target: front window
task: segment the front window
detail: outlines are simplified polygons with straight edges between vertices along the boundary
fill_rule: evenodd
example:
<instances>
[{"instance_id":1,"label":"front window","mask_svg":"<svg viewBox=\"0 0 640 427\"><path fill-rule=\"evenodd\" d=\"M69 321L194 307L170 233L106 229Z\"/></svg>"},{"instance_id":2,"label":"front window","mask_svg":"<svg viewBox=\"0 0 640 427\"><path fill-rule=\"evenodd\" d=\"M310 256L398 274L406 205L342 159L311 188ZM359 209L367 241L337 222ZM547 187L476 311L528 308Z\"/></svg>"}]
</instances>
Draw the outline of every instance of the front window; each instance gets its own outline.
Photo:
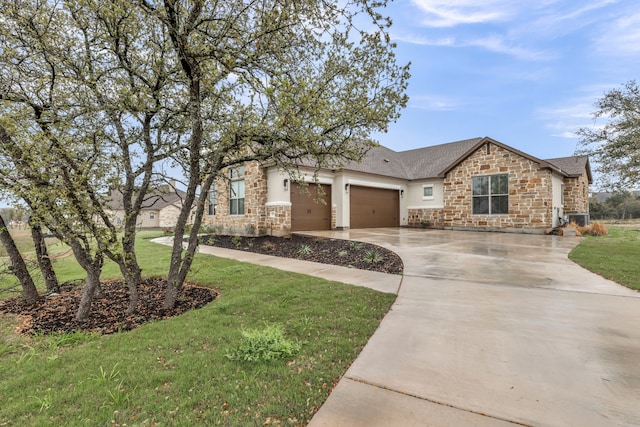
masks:
<instances>
[{"instance_id":1,"label":"front window","mask_svg":"<svg viewBox=\"0 0 640 427\"><path fill-rule=\"evenodd\" d=\"M232 168L230 174L230 188L229 205L230 209L229 213L232 215L244 215L244 209L245 186L244 179L244 167Z\"/></svg>"},{"instance_id":2,"label":"front window","mask_svg":"<svg viewBox=\"0 0 640 427\"><path fill-rule=\"evenodd\" d=\"M508 214L508 174L501 174L497 175L472 177L473 214L495 215L504 214Z\"/></svg>"},{"instance_id":3,"label":"front window","mask_svg":"<svg viewBox=\"0 0 640 427\"><path fill-rule=\"evenodd\" d=\"M212 216L216 214L217 209L218 199L217 190L214 189L209 191L208 196L209 207L208 208L208 215Z\"/></svg>"},{"instance_id":4,"label":"front window","mask_svg":"<svg viewBox=\"0 0 640 427\"><path fill-rule=\"evenodd\" d=\"M149 216L151 220L155 219L155 212L150 212L150 215Z\"/></svg>"},{"instance_id":5,"label":"front window","mask_svg":"<svg viewBox=\"0 0 640 427\"><path fill-rule=\"evenodd\" d=\"M423 200L426 200L433 199L433 185L427 185L423 186Z\"/></svg>"}]
</instances>

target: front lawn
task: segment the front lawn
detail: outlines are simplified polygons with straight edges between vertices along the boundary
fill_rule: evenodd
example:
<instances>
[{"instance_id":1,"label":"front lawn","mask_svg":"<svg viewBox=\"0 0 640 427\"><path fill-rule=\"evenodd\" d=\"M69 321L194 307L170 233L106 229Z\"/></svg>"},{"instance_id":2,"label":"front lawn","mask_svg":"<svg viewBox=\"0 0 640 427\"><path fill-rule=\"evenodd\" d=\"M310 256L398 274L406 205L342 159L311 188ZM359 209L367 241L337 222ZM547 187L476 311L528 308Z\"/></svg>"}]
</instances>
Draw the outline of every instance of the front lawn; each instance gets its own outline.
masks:
<instances>
[{"instance_id":1,"label":"front lawn","mask_svg":"<svg viewBox=\"0 0 640 427\"><path fill-rule=\"evenodd\" d=\"M82 334L30 337L16 335L14 329L19 320L12 316L0 315L0 394L0 425L33 426L56 425L119 425L138 426L161 425L305 425L328 396L329 392L355 358L395 299L393 295L306 276L198 254L188 280L219 289L221 296L203 308L166 320L149 323L133 331L104 336ZM268 326L279 326L288 340L300 345L299 353L287 359L254 363L239 361L234 355L244 332L266 330ZM144 276L165 275L171 249L141 238L137 244ZM63 280L80 278L82 274L70 258L54 263ZM105 267L104 279L117 277L118 271L112 264Z\"/></svg>"},{"instance_id":2,"label":"front lawn","mask_svg":"<svg viewBox=\"0 0 640 427\"><path fill-rule=\"evenodd\" d=\"M640 226L635 225L631 226L608 226L609 234L605 236L593 237L588 235L569 255L570 259L591 271L633 289L640 290Z\"/></svg>"}]
</instances>

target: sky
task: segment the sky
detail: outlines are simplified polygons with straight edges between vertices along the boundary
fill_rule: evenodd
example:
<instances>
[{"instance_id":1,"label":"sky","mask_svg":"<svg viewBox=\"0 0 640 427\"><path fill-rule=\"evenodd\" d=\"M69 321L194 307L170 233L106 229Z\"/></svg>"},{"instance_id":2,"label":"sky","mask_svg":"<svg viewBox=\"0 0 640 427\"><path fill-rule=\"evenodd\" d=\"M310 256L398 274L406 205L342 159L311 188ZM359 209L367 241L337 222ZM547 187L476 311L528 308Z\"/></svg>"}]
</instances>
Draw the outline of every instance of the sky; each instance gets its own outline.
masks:
<instances>
[{"instance_id":1,"label":"sky","mask_svg":"<svg viewBox=\"0 0 640 427\"><path fill-rule=\"evenodd\" d=\"M640 7L636 0L397 0L387 6L385 13L394 21L390 33L397 46L397 58L400 63L412 62L411 77L408 90L409 102L400 119L390 125L388 133L372 135L384 146L399 151L477 137L487 136L541 159L574 155L579 139L574 133L578 128L604 124L602 120L594 121L595 102L607 92L632 79L640 79Z\"/></svg>"}]
</instances>

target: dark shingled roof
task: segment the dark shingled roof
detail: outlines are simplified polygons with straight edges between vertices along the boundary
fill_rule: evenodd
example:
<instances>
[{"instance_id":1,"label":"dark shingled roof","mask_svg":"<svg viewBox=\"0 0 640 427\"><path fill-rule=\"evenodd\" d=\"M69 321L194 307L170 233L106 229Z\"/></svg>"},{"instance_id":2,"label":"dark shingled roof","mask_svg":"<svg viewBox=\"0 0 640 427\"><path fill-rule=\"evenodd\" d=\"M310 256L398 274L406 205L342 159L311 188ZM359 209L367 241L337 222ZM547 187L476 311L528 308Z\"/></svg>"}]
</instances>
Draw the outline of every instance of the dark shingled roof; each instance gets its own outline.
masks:
<instances>
[{"instance_id":1,"label":"dark shingled roof","mask_svg":"<svg viewBox=\"0 0 640 427\"><path fill-rule=\"evenodd\" d=\"M160 189L154 190L148 194L143 202L141 210L160 210L170 205L175 204L180 205L186 193L180 190L171 189L167 187L166 189ZM122 192L118 189L115 190L112 190L107 200L107 205L110 210L123 210L123 197Z\"/></svg>"},{"instance_id":2,"label":"dark shingled roof","mask_svg":"<svg viewBox=\"0 0 640 427\"><path fill-rule=\"evenodd\" d=\"M410 180L429 178L433 178L458 159L484 138L475 138L449 143L400 152L395 151L383 146L378 146L369 150L361 162L351 162L344 166L344 170L354 171Z\"/></svg>"},{"instance_id":3,"label":"dark shingled roof","mask_svg":"<svg viewBox=\"0 0 640 427\"><path fill-rule=\"evenodd\" d=\"M582 175L586 168L587 170L589 182L591 182L591 177L589 163L587 156L572 156L568 157L549 159L545 161L549 163L556 167L562 172L571 177L576 177Z\"/></svg>"},{"instance_id":4,"label":"dark shingled roof","mask_svg":"<svg viewBox=\"0 0 640 427\"><path fill-rule=\"evenodd\" d=\"M545 160L541 160L487 137L478 137L469 139L416 149L401 152L397 152L383 146L378 146L370 149L361 162L351 162L344 166L344 170L354 171L409 180L414 180L441 177L485 142L493 143L539 163L541 167L550 167L569 177L578 177L586 170L591 183L591 172L587 156L575 156Z\"/></svg>"}]
</instances>

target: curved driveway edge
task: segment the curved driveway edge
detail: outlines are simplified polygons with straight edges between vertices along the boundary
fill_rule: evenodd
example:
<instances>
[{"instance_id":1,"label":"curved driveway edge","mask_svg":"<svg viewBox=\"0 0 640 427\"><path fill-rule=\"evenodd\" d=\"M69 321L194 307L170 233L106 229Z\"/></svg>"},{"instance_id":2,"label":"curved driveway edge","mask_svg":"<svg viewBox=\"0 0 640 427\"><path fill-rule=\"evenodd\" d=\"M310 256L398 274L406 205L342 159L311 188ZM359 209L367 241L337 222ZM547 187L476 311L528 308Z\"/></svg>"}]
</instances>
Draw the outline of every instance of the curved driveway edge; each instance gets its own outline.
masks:
<instances>
[{"instance_id":1,"label":"curved driveway edge","mask_svg":"<svg viewBox=\"0 0 640 427\"><path fill-rule=\"evenodd\" d=\"M396 302L366 346L311 422L310 426L432 426L491 425L580 426L640 425L640 294L588 272L567 259L567 253L579 242L574 238L496 233L403 229L376 229L317 233L326 236L360 240L381 245L398 253L405 263L405 276Z\"/></svg>"},{"instance_id":2,"label":"curved driveway edge","mask_svg":"<svg viewBox=\"0 0 640 427\"><path fill-rule=\"evenodd\" d=\"M238 261L271 267L282 270L304 274L329 280L359 286L367 287L381 292L397 294L403 276L362 270L294 259L277 257L249 252L215 247L211 246L198 245L198 252L224 258L233 259ZM161 237L152 239L153 242L169 246L173 245L173 237Z\"/></svg>"}]
</instances>

